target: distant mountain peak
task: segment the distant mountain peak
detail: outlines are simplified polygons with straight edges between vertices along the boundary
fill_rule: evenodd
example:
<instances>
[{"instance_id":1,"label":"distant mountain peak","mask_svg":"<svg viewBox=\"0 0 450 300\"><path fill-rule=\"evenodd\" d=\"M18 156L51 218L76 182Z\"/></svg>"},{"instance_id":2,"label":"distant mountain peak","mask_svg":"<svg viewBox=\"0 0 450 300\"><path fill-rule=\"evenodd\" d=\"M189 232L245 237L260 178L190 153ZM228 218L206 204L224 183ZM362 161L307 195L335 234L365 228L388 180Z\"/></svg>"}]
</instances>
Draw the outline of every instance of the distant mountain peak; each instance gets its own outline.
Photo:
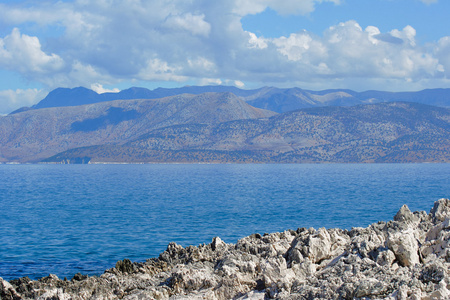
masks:
<instances>
[{"instance_id":1,"label":"distant mountain peak","mask_svg":"<svg viewBox=\"0 0 450 300\"><path fill-rule=\"evenodd\" d=\"M205 93L231 93L255 107L274 111L280 113L310 107L333 106L350 106L360 104L400 101L415 102L445 107L450 107L450 89L428 89L416 92L395 92L373 91L357 92L346 89L332 89L320 91L305 90L297 87L290 88L265 87L252 90L245 90L232 86L210 85L208 86L186 86L178 88L157 88L153 90L140 87L132 87L117 93L107 93L99 94L89 89L83 87L69 88L58 88L52 91L41 101L32 108L37 109L50 107L73 106L117 100L146 99L155 99L184 94L190 94L197 95Z\"/></svg>"},{"instance_id":2,"label":"distant mountain peak","mask_svg":"<svg viewBox=\"0 0 450 300\"><path fill-rule=\"evenodd\" d=\"M95 103L97 98L98 98L99 94L92 90L88 89L84 87L78 87L74 88L58 88L52 91L42 100L37 104L32 107L36 109L53 107L72 106L76 106L86 104Z\"/></svg>"}]
</instances>

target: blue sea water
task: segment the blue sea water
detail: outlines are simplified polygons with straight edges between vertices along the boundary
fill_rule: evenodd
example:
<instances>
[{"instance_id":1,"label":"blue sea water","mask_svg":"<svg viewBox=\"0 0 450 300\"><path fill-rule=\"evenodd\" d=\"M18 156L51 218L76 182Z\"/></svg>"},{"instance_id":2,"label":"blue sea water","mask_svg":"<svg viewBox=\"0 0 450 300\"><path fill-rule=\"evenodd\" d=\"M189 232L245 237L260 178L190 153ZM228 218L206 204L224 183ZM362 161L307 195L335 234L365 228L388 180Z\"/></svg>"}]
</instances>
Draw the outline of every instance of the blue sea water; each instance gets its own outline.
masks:
<instances>
[{"instance_id":1,"label":"blue sea water","mask_svg":"<svg viewBox=\"0 0 450 300\"><path fill-rule=\"evenodd\" d=\"M126 258L139 262L157 256L173 241L185 246L211 242L213 236L220 236L225 242L234 243L240 238L255 233L266 233L306 227L346 228L366 226L374 222L391 220L401 206L406 203L412 210L430 210L437 199L450 196L450 165L445 164L144 164L140 165L0 165L0 277L8 280L24 276L34 279L52 274L70 278L76 273L99 275L106 269L114 266L116 261Z\"/></svg>"}]
</instances>

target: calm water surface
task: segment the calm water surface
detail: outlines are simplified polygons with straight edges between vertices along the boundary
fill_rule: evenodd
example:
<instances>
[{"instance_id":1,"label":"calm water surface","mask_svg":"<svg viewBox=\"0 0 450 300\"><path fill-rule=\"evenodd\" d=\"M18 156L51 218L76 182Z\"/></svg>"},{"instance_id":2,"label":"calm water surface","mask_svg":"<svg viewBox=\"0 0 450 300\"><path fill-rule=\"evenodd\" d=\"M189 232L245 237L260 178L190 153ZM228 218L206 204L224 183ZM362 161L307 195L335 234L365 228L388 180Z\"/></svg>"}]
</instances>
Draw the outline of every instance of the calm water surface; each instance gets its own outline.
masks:
<instances>
[{"instance_id":1,"label":"calm water surface","mask_svg":"<svg viewBox=\"0 0 450 300\"><path fill-rule=\"evenodd\" d=\"M406 204L413 210L430 210L434 202L443 197L450 198L450 164L387 164L269 165L208 165L156 164L152 165L0 165L0 276L8 280L24 276L35 279L52 273L70 279L76 272L98 276L106 269L114 266L116 261L126 258L136 261L143 261L164 251L170 241L174 241L184 246L209 243L214 236L220 236L225 242L232 243L249 234L280 231L302 227L350 228L369 224L380 220L389 221L402 205Z\"/></svg>"}]
</instances>

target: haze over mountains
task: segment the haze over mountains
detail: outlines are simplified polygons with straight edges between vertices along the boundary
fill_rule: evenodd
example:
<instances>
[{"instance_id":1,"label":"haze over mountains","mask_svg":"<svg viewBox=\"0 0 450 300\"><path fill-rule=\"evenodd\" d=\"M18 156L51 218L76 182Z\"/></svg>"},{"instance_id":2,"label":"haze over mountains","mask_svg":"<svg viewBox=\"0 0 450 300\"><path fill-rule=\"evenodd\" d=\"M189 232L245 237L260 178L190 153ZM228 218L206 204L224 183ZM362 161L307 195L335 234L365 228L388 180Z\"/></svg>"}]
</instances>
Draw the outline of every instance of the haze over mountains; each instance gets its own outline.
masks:
<instances>
[{"instance_id":1,"label":"haze over mountains","mask_svg":"<svg viewBox=\"0 0 450 300\"><path fill-rule=\"evenodd\" d=\"M55 162L59 163L116 162L280 162L287 163L320 162L450 162L450 89L439 89L399 93L372 91L360 93L348 90L309 91L296 88L289 89L267 88L247 90L223 86L208 86L150 90L142 88L133 88L117 93L98 94L86 88L56 89L32 108L22 109L0 118L0 162Z\"/></svg>"},{"instance_id":2,"label":"haze over mountains","mask_svg":"<svg viewBox=\"0 0 450 300\"><path fill-rule=\"evenodd\" d=\"M231 86L188 86L180 88L159 88L152 90L144 88L133 87L117 93L107 93L99 94L89 89L81 87L71 89L65 88L58 88L49 93L42 101L32 107L34 109L54 107L73 106L118 100L141 99L155 99L183 94L192 94L196 95L209 92L221 93L226 92L232 93L253 106L259 108L268 109L280 113L305 108L327 106L349 106L363 104L398 101L414 102L445 107L450 107L450 89L432 89L415 92L393 92L373 91L357 92L346 89L317 91L305 90L298 88L289 88L283 89L272 87L267 87L251 90L246 90ZM22 108L17 111L27 110Z\"/></svg>"}]
</instances>

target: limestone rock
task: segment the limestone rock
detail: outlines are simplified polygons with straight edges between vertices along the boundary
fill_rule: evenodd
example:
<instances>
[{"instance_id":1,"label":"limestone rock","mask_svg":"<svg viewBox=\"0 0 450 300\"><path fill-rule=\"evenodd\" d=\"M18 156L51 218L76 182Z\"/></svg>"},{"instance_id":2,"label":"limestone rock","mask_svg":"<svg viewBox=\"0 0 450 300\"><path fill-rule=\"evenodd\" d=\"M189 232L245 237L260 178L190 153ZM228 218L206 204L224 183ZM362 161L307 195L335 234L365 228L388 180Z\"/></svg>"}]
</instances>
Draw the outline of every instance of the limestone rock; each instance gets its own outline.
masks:
<instances>
[{"instance_id":1,"label":"limestone rock","mask_svg":"<svg viewBox=\"0 0 450 300\"><path fill-rule=\"evenodd\" d=\"M432 217L441 222L445 220L445 218L446 218L450 217L450 199L446 199L442 198L434 203L434 207L431 209L430 213Z\"/></svg>"},{"instance_id":2,"label":"limestone rock","mask_svg":"<svg viewBox=\"0 0 450 300\"><path fill-rule=\"evenodd\" d=\"M357 298L373 296L376 296L383 293L382 292L386 289L385 288L386 283L384 283L372 278L367 278L369 279L362 280L359 284L355 291L355 292L354 296Z\"/></svg>"},{"instance_id":3,"label":"limestone rock","mask_svg":"<svg viewBox=\"0 0 450 300\"><path fill-rule=\"evenodd\" d=\"M172 273L169 285L174 291L176 293L183 293L190 292L198 290L207 289L213 287L217 285L217 280L213 274L212 267L204 264L196 264L191 266L181 265L177 266Z\"/></svg>"},{"instance_id":4,"label":"limestone rock","mask_svg":"<svg viewBox=\"0 0 450 300\"><path fill-rule=\"evenodd\" d=\"M403 205L394 217L394 221L405 222L417 222L418 220L418 219L409 209L407 205Z\"/></svg>"},{"instance_id":5,"label":"limestone rock","mask_svg":"<svg viewBox=\"0 0 450 300\"><path fill-rule=\"evenodd\" d=\"M184 247L171 242L159 257L150 259L143 263L137 263L124 259L99 277L76 274L69 282L52 275L34 281L25 277L8 282L0 279L0 300L37 299L50 300L77 299L291 299L450 299L450 231L449 200L442 199L436 202L430 213L410 211L406 205L401 208L392 221L375 223L365 228L354 228L350 231L338 229L300 229L262 235L256 234L241 239L234 245L223 242L219 237L215 237L210 244Z\"/></svg>"},{"instance_id":6,"label":"limestone rock","mask_svg":"<svg viewBox=\"0 0 450 300\"><path fill-rule=\"evenodd\" d=\"M394 253L396 258L402 266L407 266L405 267L413 266L419 262L419 255L418 253L419 247L415 232L415 231L410 229L405 231L394 233L389 236L387 242L387 247Z\"/></svg>"},{"instance_id":7,"label":"limestone rock","mask_svg":"<svg viewBox=\"0 0 450 300\"><path fill-rule=\"evenodd\" d=\"M224 248L226 246L225 242L224 242L219 238L221 237L214 237L211 244L211 248L214 252L217 248L217 250Z\"/></svg>"},{"instance_id":8,"label":"limestone rock","mask_svg":"<svg viewBox=\"0 0 450 300\"><path fill-rule=\"evenodd\" d=\"M395 255L391 250L387 249L384 248L383 251L380 251L377 256L376 259L376 261L379 265L384 266L391 266L395 260L396 259Z\"/></svg>"}]
</instances>

